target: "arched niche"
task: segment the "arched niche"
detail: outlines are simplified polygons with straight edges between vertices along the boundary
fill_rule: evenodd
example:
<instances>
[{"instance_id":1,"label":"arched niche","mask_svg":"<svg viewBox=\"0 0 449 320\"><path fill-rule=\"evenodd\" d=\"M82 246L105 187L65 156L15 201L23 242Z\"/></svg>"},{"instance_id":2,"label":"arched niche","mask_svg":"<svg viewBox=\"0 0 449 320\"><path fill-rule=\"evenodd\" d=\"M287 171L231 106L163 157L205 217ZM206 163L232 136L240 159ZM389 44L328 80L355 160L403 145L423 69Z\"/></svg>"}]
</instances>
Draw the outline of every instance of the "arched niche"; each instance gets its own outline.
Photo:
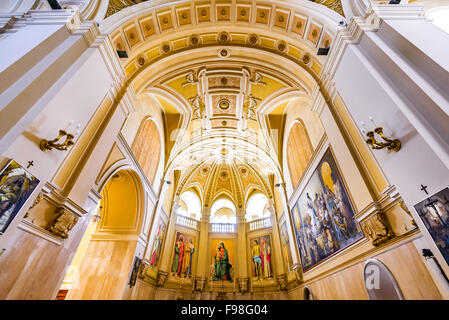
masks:
<instances>
[{"instance_id":1,"label":"arched niche","mask_svg":"<svg viewBox=\"0 0 449 320\"><path fill-rule=\"evenodd\" d=\"M101 193L102 197L100 201L101 214L101 219L96 232L114 232L139 233L143 213L140 194L142 193L142 187L141 182L136 173L130 170L120 170L112 175L105 185Z\"/></svg>"},{"instance_id":2,"label":"arched niche","mask_svg":"<svg viewBox=\"0 0 449 320\"><path fill-rule=\"evenodd\" d=\"M131 148L136 158L143 170L149 181L153 184L156 173L159 166L161 154L161 141L157 126L151 118L145 118L142 122L135 137Z\"/></svg>"},{"instance_id":3,"label":"arched niche","mask_svg":"<svg viewBox=\"0 0 449 320\"><path fill-rule=\"evenodd\" d=\"M306 128L302 120L298 119L293 124L290 130L287 142L287 162L293 188L296 187L304 171L312 156L313 152L313 148Z\"/></svg>"}]
</instances>

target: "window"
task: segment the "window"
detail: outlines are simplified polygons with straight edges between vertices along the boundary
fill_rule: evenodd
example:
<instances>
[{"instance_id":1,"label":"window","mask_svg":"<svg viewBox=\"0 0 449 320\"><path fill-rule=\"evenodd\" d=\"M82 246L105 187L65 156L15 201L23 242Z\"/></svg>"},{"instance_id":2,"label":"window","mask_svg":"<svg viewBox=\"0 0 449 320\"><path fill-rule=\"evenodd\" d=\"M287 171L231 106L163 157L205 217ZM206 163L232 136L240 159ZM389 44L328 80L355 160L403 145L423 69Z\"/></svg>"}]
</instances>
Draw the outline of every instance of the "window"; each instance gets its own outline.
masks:
<instances>
[{"instance_id":1,"label":"window","mask_svg":"<svg viewBox=\"0 0 449 320\"><path fill-rule=\"evenodd\" d=\"M230 200L223 198L216 200L213 204L211 208L211 218L210 223L231 223L236 224L236 212L234 204Z\"/></svg>"},{"instance_id":2,"label":"window","mask_svg":"<svg viewBox=\"0 0 449 320\"><path fill-rule=\"evenodd\" d=\"M268 209L268 200L266 196L264 194L260 193L255 193L248 199L246 207L246 212L245 217L247 222L265 217L269 217L270 213Z\"/></svg>"}]
</instances>

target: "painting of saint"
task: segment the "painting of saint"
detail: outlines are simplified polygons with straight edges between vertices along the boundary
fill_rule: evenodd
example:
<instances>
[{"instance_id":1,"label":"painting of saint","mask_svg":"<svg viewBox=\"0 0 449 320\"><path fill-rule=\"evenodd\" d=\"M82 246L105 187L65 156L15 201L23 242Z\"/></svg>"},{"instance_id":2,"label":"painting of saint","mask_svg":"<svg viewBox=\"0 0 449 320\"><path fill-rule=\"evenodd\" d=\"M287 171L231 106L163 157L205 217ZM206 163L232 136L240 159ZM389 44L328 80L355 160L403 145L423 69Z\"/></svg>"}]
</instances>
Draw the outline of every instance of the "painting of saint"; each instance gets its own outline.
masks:
<instances>
[{"instance_id":1,"label":"painting of saint","mask_svg":"<svg viewBox=\"0 0 449 320\"><path fill-rule=\"evenodd\" d=\"M332 155L331 151L328 149L301 193L296 203L291 211L293 216L295 235L301 259L303 270L305 271L359 240L364 236L358 223L354 217L355 213L342 179Z\"/></svg>"},{"instance_id":2,"label":"painting of saint","mask_svg":"<svg viewBox=\"0 0 449 320\"><path fill-rule=\"evenodd\" d=\"M155 269L159 260L160 253L162 249L162 247L166 225L163 221L159 221L158 228L154 239L152 251L150 259L150 268Z\"/></svg>"},{"instance_id":3,"label":"painting of saint","mask_svg":"<svg viewBox=\"0 0 449 320\"><path fill-rule=\"evenodd\" d=\"M260 279L272 278L273 274L271 258L271 243L269 235L265 235L257 238L250 239L251 247L251 251L252 273L253 277Z\"/></svg>"},{"instance_id":4,"label":"painting of saint","mask_svg":"<svg viewBox=\"0 0 449 320\"><path fill-rule=\"evenodd\" d=\"M171 271L173 276L182 277L187 277L191 275L192 258L194 251L194 240L192 236L177 232L175 245L174 248L174 254Z\"/></svg>"},{"instance_id":5,"label":"painting of saint","mask_svg":"<svg viewBox=\"0 0 449 320\"><path fill-rule=\"evenodd\" d=\"M288 272L292 272L292 261L290 247L289 237L287 231L287 226L285 221L281 226L280 229L281 242L282 246L284 260L287 267Z\"/></svg>"},{"instance_id":6,"label":"painting of saint","mask_svg":"<svg viewBox=\"0 0 449 320\"><path fill-rule=\"evenodd\" d=\"M224 280L228 281L233 282L230 271L232 267L233 240L213 240L211 245L211 249L213 249L212 258L212 265L213 269L212 281L217 281Z\"/></svg>"},{"instance_id":7,"label":"painting of saint","mask_svg":"<svg viewBox=\"0 0 449 320\"><path fill-rule=\"evenodd\" d=\"M431 196L417 204L414 207L426 227L439 250L446 261L449 265L449 188L446 188Z\"/></svg>"},{"instance_id":8,"label":"painting of saint","mask_svg":"<svg viewBox=\"0 0 449 320\"><path fill-rule=\"evenodd\" d=\"M34 190L39 183L39 180L32 175L23 168L15 161L11 160L0 174L0 234L3 234L7 228Z\"/></svg>"}]
</instances>

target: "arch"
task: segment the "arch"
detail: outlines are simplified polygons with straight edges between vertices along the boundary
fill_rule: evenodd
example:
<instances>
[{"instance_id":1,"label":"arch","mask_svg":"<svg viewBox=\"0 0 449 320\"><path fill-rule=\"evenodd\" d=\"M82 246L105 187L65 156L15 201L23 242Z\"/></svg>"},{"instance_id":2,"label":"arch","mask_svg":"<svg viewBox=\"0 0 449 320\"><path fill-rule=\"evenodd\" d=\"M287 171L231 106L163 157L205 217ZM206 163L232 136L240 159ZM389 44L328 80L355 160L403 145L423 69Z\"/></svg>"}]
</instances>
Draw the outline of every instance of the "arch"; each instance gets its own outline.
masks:
<instances>
[{"instance_id":1,"label":"arch","mask_svg":"<svg viewBox=\"0 0 449 320\"><path fill-rule=\"evenodd\" d=\"M214 201L211 207L211 214L210 219L211 223L236 223L236 209L235 205L231 200L226 197L221 197Z\"/></svg>"},{"instance_id":2,"label":"arch","mask_svg":"<svg viewBox=\"0 0 449 320\"><path fill-rule=\"evenodd\" d=\"M151 184L153 184L154 180L161 158L161 140L158 129L152 118L148 117L143 119L134 140L131 148L138 162Z\"/></svg>"},{"instance_id":3,"label":"arch","mask_svg":"<svg viewBox=\"0 0 449 320\"><path fill-rule=\"evenodd\" d=\"M73 288L69 289L66 299L121 299L125 291L128 280L128 274L122 270L131 271L138 240L143 223L144 207L145 198L141 179L134 170L122 166L113 170L102 185L101 190L102 199L96 209L76 252L66 278L72 278L74 283ZM91 291L92 286L102 289L97 292ZM105 287L105 283L110 284Z\"/></svg>"},{"instance_id":4,"label":"arch","mask_svg":"<svg viewBox=\"0 0 449 320\"><path fill-rule=\"evenodd\" d=\"M101 192L102 198L100 201L100 213L101 219L96 231L97 233L112 232L139 234L143 218L142 194L143 194L142 186L139 176L132 170L127 169L114 172L104 186Z\"/></svg>"},{"instance_id":5,"label":"arch","mask_svg":"<svg viewBox=\"0 0 449 320\"><path fill-rule=\"evenodd\" d=\"M263 193L259 192L254 192L249 198L246 203L246 210L245 215L246 221L250 221L262 218L270 215L270 213L267 214L268 202L268 198Z\"/></svg>"},{"instance_id":6,"label":"arch","mask_svg":"<svg viewBox=\"0 0 449 320\"><path fill-rule=\"evenodd\" d=\"M293 188L297 188L296 187L305 169L311 158L313 153L313 149L306 127L301 119L297 119L293 124L289 133L287 143L287 162Z\"/></svg>"},{"instance_id":7,"label":"arch","mask_svg":"<svg viewBox=\"0 0 449 320\"><path fill-rule=\"evenodd\" d=\"M201 207L202 209L201 201L197 193L191 190L187 190L180 195L180 202L181 204L181 200L185 205L186 209L185 216L199 220L200 220L201 216Z\"/></svg>"}]
</instances>

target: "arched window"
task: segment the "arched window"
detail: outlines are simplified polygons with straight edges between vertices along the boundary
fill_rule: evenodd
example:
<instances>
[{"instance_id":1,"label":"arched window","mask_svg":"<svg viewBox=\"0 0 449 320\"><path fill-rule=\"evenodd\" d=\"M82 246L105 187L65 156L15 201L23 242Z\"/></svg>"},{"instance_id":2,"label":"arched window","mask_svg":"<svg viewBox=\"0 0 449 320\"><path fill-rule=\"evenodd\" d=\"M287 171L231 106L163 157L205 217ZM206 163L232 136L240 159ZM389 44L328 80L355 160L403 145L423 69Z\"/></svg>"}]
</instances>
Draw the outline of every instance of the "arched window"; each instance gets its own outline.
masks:
<instances>
[{"instance_id":1,"label":"arched window","mask_svg":"<svg viewBox=\"0 0 449 320\"><path fill-rule=\"evenodd\" d=\"M191 191L187 191L183 193L182 193L180 197L180 207L178 210L178 214L179 214L195 219L200 220L201 218L201 202L198 196L195 192Z\"/></svg>"},{"instance_id":2,"label":"arched window","mask_svg":"<svg viewBox=\"0 0 449 320\"><path fill-rule=\"evenodd\" d=\"M449 33L449 7L444 7L433 10L429 13L428 18L432 19L432 23L439 28L447 33Z\"/></svg>"},{"instance_id":3,"label":"arched window","mask_svg":"<svg viewBox=\"0 0 449 320\"><path fill-rule=\"evenodd\" d=\"M157 127L152 119L148 118L142 121L142 123L135 138L132 146L132 150L136 158L150 182L154 184L154 180L159 163L160 159L161 146L159 133Z\"/></svg>"},{"instance_id":4,"label":"arched window","mask_svg":"<svg viewBox=\"0 0 449 320\"><path fill-rule=\"evenodd\" d=\"M233 202L225 198L220 198L213 203L211 209L211 217L210 223L236 223L236 210Z\"/></svg>"},{"instance_id":5,"label":"arched window","mask_svg":"<svg viewBox=\"0 0 449 320\"><path fill-rule=\"evenodd\" d=\"M299 120L295 122L290 131L287 143L287 162L293 188L296 187L306 167L312 156L313 150L307 131L302 121Z\"/></svg>"},{"instance_id":6,"label":"arched window","mask_svg":"<svg viewBox=\"0 0 449 320\"><path fill-rule=\"evenodd\" d=\"M268 199L264 194L260 193L254 193L248 200L246 206L246 210L245 215L246 221L250 221L258 219L265 217L270 216L270 212L268 210Z\"/></svg>"}]
</instances>

